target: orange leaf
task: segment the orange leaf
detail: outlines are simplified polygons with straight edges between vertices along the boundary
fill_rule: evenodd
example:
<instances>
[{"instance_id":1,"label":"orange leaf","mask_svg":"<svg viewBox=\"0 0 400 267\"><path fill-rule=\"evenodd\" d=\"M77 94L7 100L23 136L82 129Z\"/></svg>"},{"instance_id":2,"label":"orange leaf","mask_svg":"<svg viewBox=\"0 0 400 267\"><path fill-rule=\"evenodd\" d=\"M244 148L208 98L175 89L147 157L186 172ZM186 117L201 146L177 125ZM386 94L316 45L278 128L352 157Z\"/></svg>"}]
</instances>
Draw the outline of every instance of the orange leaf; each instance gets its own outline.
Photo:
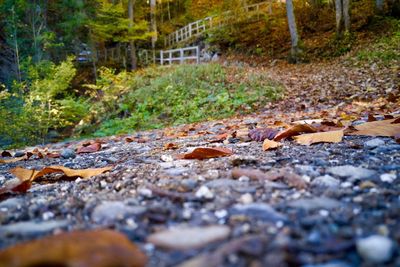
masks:
<instances>
[{"instance_id":1,"label":"orange leaf","mask_svg":"<svg viewBox=\"0 0 400 267\"><path fill-rule=\"evenodd\" d=\"M263 147L262 145L264 151L270 150L271 149L275 149L283 145L282 144L282 143L277 142L272 140L266 139L265 139L263 143Z\"/></svg>"},{"instance_id":2,"label":"orange leaf","mask_svg":"<svg viewBox=\"0 0 400 267\"><path fill-rule=\"evenodd\" d=\"M337 143L342 141L344 134L343 130L337 130L339 131L321 132L317 133L305 134L298 136L293 137L296 141L298 143L304 145L308 145L306 146L316 143Z\"/></svg>"},{"instance_id":3,"label":"orange leaf","mask_svg":"<svg viewBox=\"0 0 400 267\"><path fill-rule=\"evenodd\" d=\"M203 159L214 158L218 157L229 156L233 154L233 150L226 148L214 147L216 148L197 148L192 151L192 152L184 154L177 155L177 158L186 159L198 159L202 160Z\"/></svg>"},{"instance_id":4,"label":"orange leaf","mask_svg":"<svg viewBox=\"0 0 400 267\"><path fill-rule=\"evenodd\" d=\"M79 147L77 150L77 152L78 154L83 153L91 153L99 151L101 148L101 143L96 142L96 143L91 144L91 145Z\"/></svg>"},{"instance_id":5,"label":"orange leaf","mask_svg":"<svg viewBox=\"0 0 400 267\"><path fill-rule=\"evenodd\" d=\"M354 126L354 127L357 131L349 133L351 135L355 135L376 136L383 136L392 137L400 133L400 123L397 122L400 118L396 118L398 119L385 120L369 122Z\"/></svg>"},{"instance_id":6,"label":"orange leaf","mask_svg":"<svg viewBox=\"0 0 400 267\"><path fill-rule=\"evenodd\" d=\"M298 135L301 133L305 132L308 133L313 133L317 132L317 129L310 125L306 124L299 124L293 126L288 129L281 132L276 135L274 139L275 141L279 141L283 139Z\"/></svg>"},{"instance_id":7,"label":"orange leaf","mask_svg":"<svg viewBox=\"0 0 400 267\"><path fill-rule=\"evenodd\" d=\"M17 167L10 170L11 173L18 178L17 182L13 181L8 184L6 183L0 190L0 195L4 193L11 192L25 192L29 189L31 185L34 180L47 174L63 172L67 177L81 177L86 179L103 173L112 169L112 167L108 167L93 169L76 169L78 170L71 169L61 166L48 166L39 171L37 170L31 170L20 167Z\"/></svg>"},{"instance_id":8,"label":"orange leaf","mask_svg":"<svg viewBox=\"0 0 400 267\"><path fill-rule=\"evenodd\" d=\"M93 231L78 231L45 237L41 239L23 243L5 249L0 252L0 266L14 267L33 266L73 266L90 267L94 266L98 267L117 266L144 267L147 262L147 258L145 254L140 251L138 247L122 234L111 230L95 230Z\"/></svg>"},{"instance_id":9,"label":"orange leaf","mask_svg":"<svg viewBox=\"0 0 400 267\"><path fill-rule=\"evenodd\" d=\"M179 146L177 144L173 143L168 143L164 145L164 150L174 150L179 148Z\"/></svg>"}]
</instances>

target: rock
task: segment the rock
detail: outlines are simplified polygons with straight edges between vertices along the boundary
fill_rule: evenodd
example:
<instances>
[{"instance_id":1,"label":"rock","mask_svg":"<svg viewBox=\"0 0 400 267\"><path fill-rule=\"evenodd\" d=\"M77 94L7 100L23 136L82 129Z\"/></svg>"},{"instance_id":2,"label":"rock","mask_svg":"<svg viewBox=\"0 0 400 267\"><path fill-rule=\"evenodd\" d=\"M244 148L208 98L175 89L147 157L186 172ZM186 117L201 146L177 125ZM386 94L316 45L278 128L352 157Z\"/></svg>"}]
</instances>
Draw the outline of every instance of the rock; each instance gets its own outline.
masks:
<instances>
[{"instance_id":1,"label":"rock","mask_svg":"<svg viewBox=\"0 0 400 267\"><path fill-rule=\"evenodd\" d=\"M359 167L355 167L350 165L345 165L343 166L331 167L327 169L327 172L335 176L342 177L349 177L356 180L361 179L366 179L371 177L375 175L376 173L375 171Z\"/></svg>"},{"instance_id":2,"label":"rock","mask_svg":"<svg viewBox=\"0 0 400 267\"><path fill-rule=\"evenodd\" d=\"M46 233L56 229L64 227L68 225L68 221L64 220L60 221L52 220L53 221L39 222L32 221L20 222L11 224L3 226L0 226L0 234L4 234L25 235L34 235Z\"/></svg>"},{"instance_id":3,"label":"rock","mask_svg":"<svg viewBox=\"0 0 400 267\"><path fill-rule=\"evenodd\" d=\"M311 183L314 186L328 188L336 188L340 186L340 180L337 179L329 175L323 175L325 176L320 176L315 178Z\"/></svg>"},{"instance_id":4,"label":"rock","mask_svg":"<svg viewBox=\"0 0 400 267\"><path fill-rule=\"evenodd\" d=\"M382 174L380 177L380 179L382 182L386 182L391 183L395 180L396 180L397 177L396 174L390 173L384 173L386 174Z\"/></svg>"},{"instance_id":5,"label":"rock","mask_svg":"<svg viewBox=\"0 0 400 267\"><path fill-rule=\"evenodd\" d=\"M74 158L76 157L76 154L74 150L69 148L65 148L67 149L63 149L60 153L60 156L65 159Z\"/></svg>"},{"instance_id":6,"label":"rock","mask_svg":"<svg viewBox=\"0 0 400 267\"><path fill-rule=\"evenodd\" d=\"M240 200L239 198L240 203L245 204L249 204L254 202L252 195L248 193L241 195Z\"/></svg>"},{"instance_id":7,"label":"rock","mask_svg":"<svg viewBox=\"0 0 400 267\"><path fill-rule=\"evenodd\" d=\"M303 265L303 267L350 267L354 266L346 262L342 261L333 261L331 262L323 263L321 264Z\"/></svg>"},{"instance_id":8,"label":"rock","mask_svg":"<svg viewBox=\"0 0 400 267\"><path fill-rule=\"evenodd\" d=\"M122 202L116 201L106 201L95 207L92 213L91 217L94 222L99 223L109 223L126 218L129 215L138 215L142 214L146 211L146 207L136 206L128 206Z\"/></svg>"},{"instance_id":9,"label":"rock","mask_svg":"<svg viewBox=\"0 0 400 267\"><path fill-rule=\"evenodd\" d=\"M25 155L26 153L23 151L16 151L14 155L14 157L21 157Z\"/></svg>"},{"instance_id":10,"label":"rock","mask_svg":"<svg viewBox=\"0 0 400 267\"><path fill-rule=\"evenodd\" d=\"M168 249L183 250L194 249L203 247L208 244L214 242L226 239L230 233L230 228L226 226L218 225L213 226L199 227L178 227L155 233L149 236L147 241L155 245L156 246Z\"/></svg>"},{"instance_id":11,"label":"rock","mask_svg":"<svg viewBox=\"0 0 400 267\"><path fill-rule=\"evenodd\" d=\"M364 260L369 262L376 263L383 263L391 259L393 251L394 246L393 241L386 237L378 235L373 235L366 238L361 239L356 242L357 251Z\"/></svg>"},{"instance_id":12,"label":"rock","mask_svg":"<svg viewBox=\"0 0 400 267\"><path fill-rule=\"evenodd\" d=\"M225 179L218 179L210 181L204 184L209 188L230 188L239 187L244 185L244 183L236 180L229 179L223 178Z\"/></svg>"},{"instance_id":13,"label":"rock","mask_svg":"<svg viewBox=\"0 0 400 267\"><path fill-rule=\"evenodd\" d=\"M210 190L208 187L203 185L196 191L195 196L201 199L212 199L214 198L214 194Z\"/></svg>"},{"instance_id":14,"label":"rock","mask_svg":"<svg viewBox=\"0 0 400 267\"><path fill-rule=\"evenodd\" d=\"M182 167L178 167L176 168L172 168L164 170L165 173L171 176L179 176L189 171L190 169Z\"/></svg>"},{"instance_id":15,"label":"rock","mask_svg":"<svg viewBox=\"0 0 400 267\"><path fill-rule=\"evenodd\" d=\"M303 175L307 175L311 177L316 177L320 175L320 173L314 166L308 165L295 165L295 169L301 174Z\"/></svg>"},{"instance_id":16,"label":"rock","mask_svg":"<svg viewBox=\"0 0 400 267\"><path fill-rule=\"evenodd\" d=\"M376 138L371 140L370 140L365 143L364 146L371 149L382 146L383 145L385 145L385 142L383 140Z\"/></svg>"},{"instance_id":17,"label":"rock","mask_svg":"<svg viewBox=\"0 0 400 267\"><path fill-rule=\"evenodd\" d=\"M14 198L10 198L5 200L1 202L0 203L0 209L2 208L11 209L15 209L19 208L23 205L24 201L23 203L22 199Z\"/></svg>"},{"instance_id":18,"label":"rock","mask_svg":"<svg viewBox=\"0 0 400 267\"><path fill-rule=\"evenodd\" d=\"M341 206L342 205L340 202L333 199L328 198L324 197L313 197L315 198L304 199L300 199L289 202L288 205L289 207L301 209L308 210L308 211L318 209L326 209L328 210L337 208Z\"/></svg>"},{"instance_id":19,"label":"rock","mask_svg":"<svg viewBox=\"0 0 400 267\"><path fill-rule=\"evenodd\" d=\"M242 215L256 219L274 222L281 221L285 221L287 220L286 216L278 212L273 208L267 204L263 203L253 203L249 204L238 204L234 205L230 212L231 215Z\"/></svg>"}]
</instances>

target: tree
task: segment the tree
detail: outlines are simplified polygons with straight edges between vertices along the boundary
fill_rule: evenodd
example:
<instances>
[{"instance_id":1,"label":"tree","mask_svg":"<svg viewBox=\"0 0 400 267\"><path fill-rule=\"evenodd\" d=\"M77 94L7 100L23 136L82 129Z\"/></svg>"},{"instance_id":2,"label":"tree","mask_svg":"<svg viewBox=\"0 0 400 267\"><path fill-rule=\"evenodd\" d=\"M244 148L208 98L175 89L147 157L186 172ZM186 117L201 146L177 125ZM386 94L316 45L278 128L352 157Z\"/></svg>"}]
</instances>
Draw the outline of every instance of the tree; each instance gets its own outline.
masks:
<instances>
[{"instance_id":1,"label":"tree","mask_svg":"<svg viewBox=\"0 0 400 267\"><path fill-rule=\"evenodd\" d=\"M295 63L297 63L299 59L299 55L300 51L299 46L299 40L296 22L295 17L293 4L292 0L287 0L286 3L286 7L288 24L291 37L291 49L289 61Z\"/></svg>"},{"instance_id":2,"label":"tree","mask_svg":"<svg viewBox=\"0 0 400 267\"><path fill-rule=\"evenodd\" d=\"M130 40L129 42L130 48L131 69L131 70L135 70L137 67L137 59L136 52L135 41L134 40ZM129 23L129 29L132 30L134 25L134 6L136 1L134 0L128 0L128 5Z\"/></svg>"},{"instance_id":3,"label":"tree","mask_svg":"<svg viewBox=\"0 0 400 267\"><path fill-rule=\"evenodd\" d=\"M344 34L345 33L349 33L350 31L350 17L349 13L350 5L350 0L335 0L336 20L336 30L337 36L338 38L342 38Z\"/></svg>"}]
</instances>

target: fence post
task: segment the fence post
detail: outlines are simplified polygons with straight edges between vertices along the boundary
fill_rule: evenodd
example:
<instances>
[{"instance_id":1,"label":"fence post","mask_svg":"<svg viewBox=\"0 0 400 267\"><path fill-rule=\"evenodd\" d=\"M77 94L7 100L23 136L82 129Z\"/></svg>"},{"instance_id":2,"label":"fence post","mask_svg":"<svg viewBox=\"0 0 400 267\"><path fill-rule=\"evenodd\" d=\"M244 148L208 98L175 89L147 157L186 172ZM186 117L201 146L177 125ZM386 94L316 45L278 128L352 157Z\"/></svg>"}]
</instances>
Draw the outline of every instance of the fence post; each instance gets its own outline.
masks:
<instances>
[{"instance_id":1,"label":"fence post","mask_svg":"<svg viewBox=\"0 0 400 267\"><path fill-rule=\"evenodd\" d=\"M170 49L169 54L169 65L173 64L172 63L172 53Z\"/></svg>"},{"instance_id":2,"label":"fence post","mask_svg":"<svg viewBox=\"0 0 400 267\"><path fill-rule=\"evenodd\" d=\"M180 54L180 64L183 64L184 60L184 53L183 49L181 49L179 50Z\"/></svg>"},{"instance_id":3,"label":"fence post","mask_svg":"<svg viewBox=\"0 0 400 267\"><path fill-rule=\"evenodd\" d=\"M196 63L199 64L200 62L200 53L199 46L196 46Z\"/></svg>"},{"instance_id":4,"label":"fence post","mask_svg":"<svg viewBox=\"0 0 400 267\"><path fill-rule=\"evenodd\" d=\"M162 49L160 52L160 65L163 65L164 61L163 56L164 52Z\"/></svg>"}]
</instances>

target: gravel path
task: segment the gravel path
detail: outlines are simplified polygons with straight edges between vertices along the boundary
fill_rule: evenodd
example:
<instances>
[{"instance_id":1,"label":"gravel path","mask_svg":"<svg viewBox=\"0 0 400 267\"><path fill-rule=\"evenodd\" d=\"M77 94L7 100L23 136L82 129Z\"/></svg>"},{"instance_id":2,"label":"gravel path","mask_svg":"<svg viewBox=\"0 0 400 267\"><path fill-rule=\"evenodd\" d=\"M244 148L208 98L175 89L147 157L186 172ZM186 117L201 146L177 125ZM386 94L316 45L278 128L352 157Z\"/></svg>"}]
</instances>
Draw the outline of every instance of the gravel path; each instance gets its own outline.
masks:
<instances>
[{"instance_id":1,"label":"gravel path","mask_svg":"<svg viewBox=\"0 0 400 267\"><path fill-rule=\"evenodd\" d=\"M263 151L261 144L237 133L256 125L260 127L282 121L286 121L324 116L334 118L346 111L347 117L356 114L365 115L354 102L341 103L342 98L331 96L325 105L332 108L309 109L313 102L292 104L304 96L301 86L284 101L272 105L263 112L252 116L138 133L128 142L121 136L99 140L102 144L101 151L78 155L74 151L81 143L75 142L52 144L47 149L61 151L62 158L41 158L34 156L28 160L0 165L0 185L13 178L8 170L17 166L40 169L46 166L57 165L77 169L113 166L112 171L89 179L65 179L56 173L40 178L26 194L4 194L0 196L0 247L5 248L15 244L66 231L106 228L118 230L139 246L149 257L148 266L253 266L303 266L312 267L381 266L400 266L400 146L393 138L377 137L345 136L343 142L335 144L317 144L310 146L302 146L286 139L278 150ZM232 149L234 155L204 160L182 160L175 157L196 147L218 146ZM398 103L385 102L387 108L381 109L379 96L385 95L385 90L377 89L373 94L375 98L365 110L393 111ZM229 136L224 142L216 142L216 135L235 132L237 136ZM397 93L398 88L390 85L390 93ZM271 179L277 169L284 173ZM34 148L26 148L23 152L30 151ZM392 84L394 80L384 80Z\"/></svg>"}]
</instances>

